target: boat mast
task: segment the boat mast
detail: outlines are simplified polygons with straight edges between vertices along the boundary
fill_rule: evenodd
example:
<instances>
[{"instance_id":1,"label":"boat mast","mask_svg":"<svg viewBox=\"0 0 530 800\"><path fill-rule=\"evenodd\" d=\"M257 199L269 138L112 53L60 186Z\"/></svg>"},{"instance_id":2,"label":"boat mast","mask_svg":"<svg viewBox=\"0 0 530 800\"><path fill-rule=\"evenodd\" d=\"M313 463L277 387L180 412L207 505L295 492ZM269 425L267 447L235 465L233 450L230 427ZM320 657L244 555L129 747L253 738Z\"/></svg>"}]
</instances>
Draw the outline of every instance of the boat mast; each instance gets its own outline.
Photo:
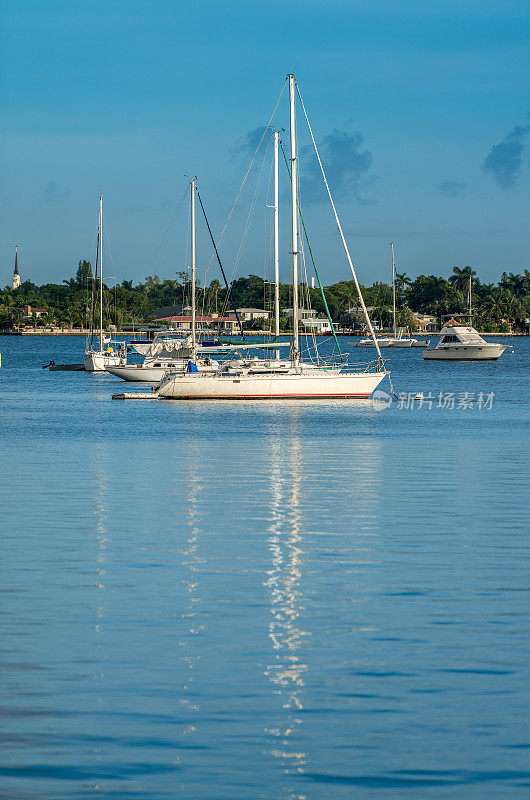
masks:
<instances>
[{"instance_id":1,"label":"boat mast","mask_svg":"<svg viewBox=\"0 0 530 800\"><path fill-rule=\"evenodd\" d=\"M469 307L469 321L470 327L472 324L472 278L470 274L469 281L468 295Z\"/></svg>"},{"instance_id":2,"label":"boat mast","mask_svg":"<svg viewBox=\"0 0 530 800\"><path fill-rule=\"evenodd\" d=\"M275 303L275 336L279 338L279 317L280 313L279 306L279 159L279 131L274 131L274 264L275 286L275 293L274 297ZM279 360L280 354L278 349L276 352L276 359Z\"/></svg>"},{"instance_id":3,"label":"boat mast","mask_svg":"<svg viewBox=\"0 0 530 800\"><path fill-rule=\"evenodd\" d=\"M392 264L392 273L393 295L393 334L395 339L397 335L396 326L396 297L395 274L395 267L394 248L394 244L395 243L391 242Z\"/></svg>"},{"instance_id":4,"label":"boat mast","mask_svg":"<svg viewBox=\"0 0 530 800\"><path fill-rule=\"evenodd\" d=\"M103 352L103 258L102 254L103 250L102 246L103 236L103 232L102 227L103 227L102 204L102 196L100 196L100 207L99 218L100 234L99 238L100 248L100 348L100 352Z\"/></svg>"},{"instance_id":5,"label":"boat mast","mask_svg":"<svg viewBox=\"0 0 530 800\"><path fill-rule=\"evenodd\" d=\"M295 366L299 361L299 337L298 333L299 311L298 288L298 217L297 194L297 169L298 165L296 135L295 104L295 93L296 83L294 74L289 74L290 126L291 173L291 200L292 222L292 236L291 240L293 261L293 336L292 359Z\"/></svg>"},{"instance_id":6,"label":"boat mast","mask_svg":"<svg viewBox=\"0 0 530 800\"><path fill-rule=\"evenodd\" d=\"M195 229L195 180L190 180L190 204L191 226L191 279L192 283L191 287L192 297L192 318L191 322L192 332L192 358L195 359L196 353L196 252Z\"/></svg>"}]
</instances>

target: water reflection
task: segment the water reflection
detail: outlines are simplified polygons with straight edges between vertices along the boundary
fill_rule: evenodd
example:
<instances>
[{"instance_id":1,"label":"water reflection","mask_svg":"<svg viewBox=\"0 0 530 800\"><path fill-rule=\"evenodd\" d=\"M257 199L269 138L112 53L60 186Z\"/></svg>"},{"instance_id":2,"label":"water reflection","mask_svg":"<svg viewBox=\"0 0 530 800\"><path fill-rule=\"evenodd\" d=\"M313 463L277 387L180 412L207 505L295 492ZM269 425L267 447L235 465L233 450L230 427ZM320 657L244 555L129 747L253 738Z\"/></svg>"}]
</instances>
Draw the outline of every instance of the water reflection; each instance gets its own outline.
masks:
<instances>
[{"instance_id":1,"label":"water reflection","mask_svg":"<svg viewBox=\"0 0 530 800\"><path fill-rule=\"evenodd\" d=\"M200 657L196 652L195 639L204 631L204 625L197 622L198 607L201 603L199 576L205 560L199 553L200 536L199 521L199 503L202 486L198 471L201 455L200 449L197 442L189 442L186 449L185 494L187 501L183 521L187 533L185 546L181 551L184 575L183 580L185 595L182 616L188 622L183 626L187 636L178 644L181 651L179 659L186 669L180 701L183 707L193 715L200 710L194 685L195 673ZM184 733L193 735L196 731L196 715L184 729Z\"/></svg>"},{"instance_id":2,"label":"water reflection","mask_svg":"<svg viewBox=\"0 0 530 800\"><path fill-rule=\"evenodd\" d=\"M300 583L303 563L303 538L301 528L300 495L301 475L301 455L297 416L295 411L290 420L288 440L283 434L273 435L270 445L271 460L270 479L271 493L270 520L268 541L272 563L266 583L270 593L271 619L269 626L269 636L272 644L274 660L266 667L265 674L273 684L275 693L281 701L282 712L277 727L266 729L274 739L271 755L282 760L285 771L302 773L306 762L306 753L296 747L297 733L302 722L300 714L303 708L304 674L308 666L300 660L299 650L303 637L308 634L299 626L299 616L303 609Z\"/></svg>"},{"instance_id":3,"label":"water reflection","mask_svg":"<svg viewBox=\"0 0 530 800\"><path fill-rule=\"evenodd\" d=\"M105 672L105 664L109 659L109 654L105 652L103 627L106 613L107 585L107 568L109 543L108 534L108 523L109 513L107 496L109 483L108 474L109 454L105 443L98 443L94 448L93 454L94 462L94 504L96 547L95 556L96 596L95 619L94 623L96 656L95 661L99 668L95 676L96 700L98 705L103 703ZM96 760L100 762L102 758L102 749L95 741L91 749ZM100 782L93 787L98 794L106 789L106 784Z\"/></svg>"},{"instance_id":4,"label":"water reflection","mask_svg":"<svg viewBox=\"0 0 530 800\"><path fill-rule=\"evenodd\" d=\"M95 611L96 621L94 625L97 636L96 650L101 650L101 643L99 639L105 614L105 598L108 552L109 543L107 533L107 529L109 512L106 497L108 489L107 461L108 457L104 443L98 443L94 448L93 454L94 458L94 503L96 550L95 554L96 596L96 607ZM101 673L97 676L101 679L105 676ZM98 655L98 662L102 657ZM100 697L97 702L101 702Z\"/></svg>"}]
</instances>

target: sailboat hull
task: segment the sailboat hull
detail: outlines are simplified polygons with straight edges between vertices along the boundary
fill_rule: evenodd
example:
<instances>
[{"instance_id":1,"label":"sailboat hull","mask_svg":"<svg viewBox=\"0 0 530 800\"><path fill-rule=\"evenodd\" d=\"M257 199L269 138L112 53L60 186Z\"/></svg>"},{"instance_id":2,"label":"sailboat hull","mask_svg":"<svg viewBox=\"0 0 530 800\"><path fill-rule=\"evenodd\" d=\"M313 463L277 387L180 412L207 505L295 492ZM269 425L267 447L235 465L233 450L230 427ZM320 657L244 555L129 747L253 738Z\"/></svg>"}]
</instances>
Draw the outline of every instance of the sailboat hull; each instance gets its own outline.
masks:
<instances>
[{"instance_id":1,"label":"sailboat hull","mask_svg":"<svg viewBox=\"0 0 530 800\"><path fill-rule=\"evenodd\" d=\"M487 343L481 346L460 346L440 348L423 349L423 357L425 360L450 361L496 361L502 354L507 349L506 346Z\"/></svg>"},{"instance_id":2,"label":"sailboat hull","mask_svg":"<svg viewBox=\"0 0 530 800\"><path fill-rule=\"evenodd\" d=\"M84 367L87 372L99 372L106 371L108 367L118 366L124 364L124 358L117 353L101 352L87 352L84 357Z\"/></svg>"},{"instance_id":3,"label":"sailboat hull","mask_svg":"<svg viewBox=\"0 0 530 800\"><path fill-rule=\"evenodd\" d=\"M369 397L386 375L383 371L370 373L309 375L300 374L280 375L215 375L195 374L171 375L159 386L158 393L159 398L176 399L307 399L312 398L319 399L348 398L365 399Z\"/></svg>"}]
</instances>

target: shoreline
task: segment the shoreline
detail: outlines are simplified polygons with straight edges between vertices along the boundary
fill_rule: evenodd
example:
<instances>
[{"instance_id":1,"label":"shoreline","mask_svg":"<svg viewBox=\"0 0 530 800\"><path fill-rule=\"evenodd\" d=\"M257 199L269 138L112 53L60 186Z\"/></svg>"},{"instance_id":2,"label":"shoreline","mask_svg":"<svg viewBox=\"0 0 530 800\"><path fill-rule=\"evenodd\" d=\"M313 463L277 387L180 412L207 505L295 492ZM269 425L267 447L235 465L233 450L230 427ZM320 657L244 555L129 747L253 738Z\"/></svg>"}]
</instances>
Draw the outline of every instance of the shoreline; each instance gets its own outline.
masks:
<instances>
[{"instance_id":1,"label":"shoreline","mask_svg":"<svg viewBox=\"0 0 530 800\"><path fill-rule=\"evenodd\" d=\"M85 337L90 335L90 331L83 330L59 331L45 331L41 330L21 331L0 330L0 336L72 336ZM518 332L511 333L501 332L483 332L479 334L484 337L492 336L499 337L523 337L530 336L530 333ZM137 336L145 332L140 328L137 332L127 331L119 331L105 334L113 337L111 338L124 338ZM348 332L336 331L337 336L354 338L355 337L366 336L366 334L357 334ZM255 336L272 335L271 333L262 331L245 331L245 336ZM429 333L415 333L413 336L425 338L440 336L440 332L433 332ZM300 333L299 336L307 336L330 337L332 333L318 333L312 334ZM212 334L224 336L232 336L241 334L232 334L226 333L216 334L212 330ZM291 334L287 332L285 333L280 333L280 336L290 336ZM182 333L186 333L186 331L176 331ZM169 329L168 332L174 332Z\"/></svg>"}]
</instances>

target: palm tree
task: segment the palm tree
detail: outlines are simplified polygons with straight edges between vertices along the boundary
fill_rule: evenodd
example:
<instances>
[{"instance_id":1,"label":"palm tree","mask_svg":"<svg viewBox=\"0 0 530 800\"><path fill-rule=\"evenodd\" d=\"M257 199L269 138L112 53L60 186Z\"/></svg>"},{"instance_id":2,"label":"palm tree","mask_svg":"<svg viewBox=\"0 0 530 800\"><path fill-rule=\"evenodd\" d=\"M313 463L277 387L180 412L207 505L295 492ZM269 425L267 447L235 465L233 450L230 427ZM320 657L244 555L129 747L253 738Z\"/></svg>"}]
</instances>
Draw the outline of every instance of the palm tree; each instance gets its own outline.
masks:
<instances>
[{"instance_id":1,"label":"palm tree","mask_svg":"<svg viewBox=\"0 0 530 800\"><path fill-rule=\"evenodd\" d=\"M403 273L396 273L395 278L396 286L400 291L404 291L406 286L410 285L412 282L405 272Z\"/></svg>"},{"instance_id":2,"label":"palm tree","mask_svg":"<svg viewBox=\"0 0 530 800\"><path fill-rule=\"evenodd\" d=\"M465 305L464 295L466 290L471 291L472 280L476 273L469 265L461 268L455 266L453 269L454 274L450 276L448 280L455 288L461 292L462 301L462 305Z\"/></svg>"},{"instance_id":3,"label":"palm tree","mask_svg":"<svg viewBox=\"0 0 530 800\"><path fill-rule=\"evenodd\" d=\"M155 274L155 276L147 276L145 282L144 287L144 291L147 295L154 288L158 287L160 284L160 280L159 276Z\"/></svg>"},{"instance_id":4,"label":"palm tree","mask_svg":"<svg viewBox=\"0 0 530 800\"><path fill-rule=\"evenodd\" d=\"M213 292L215 300L215 313L218 314L218 295L219 291L222 287L220 281L217 279L213 279L210 284L210 290Z\"/></svg>"},{"instance_id":5,"label":"palm tree","mask_svg":"<svg viewBox=\"0 0 530 800\"><path fill-rule=\"evenodd\" d=\"M508 303L509 301L506 290L501 289L497 289L485 299L483 306L492 320L498 324L508 315Z\"/></svg>"}]
</instances>

